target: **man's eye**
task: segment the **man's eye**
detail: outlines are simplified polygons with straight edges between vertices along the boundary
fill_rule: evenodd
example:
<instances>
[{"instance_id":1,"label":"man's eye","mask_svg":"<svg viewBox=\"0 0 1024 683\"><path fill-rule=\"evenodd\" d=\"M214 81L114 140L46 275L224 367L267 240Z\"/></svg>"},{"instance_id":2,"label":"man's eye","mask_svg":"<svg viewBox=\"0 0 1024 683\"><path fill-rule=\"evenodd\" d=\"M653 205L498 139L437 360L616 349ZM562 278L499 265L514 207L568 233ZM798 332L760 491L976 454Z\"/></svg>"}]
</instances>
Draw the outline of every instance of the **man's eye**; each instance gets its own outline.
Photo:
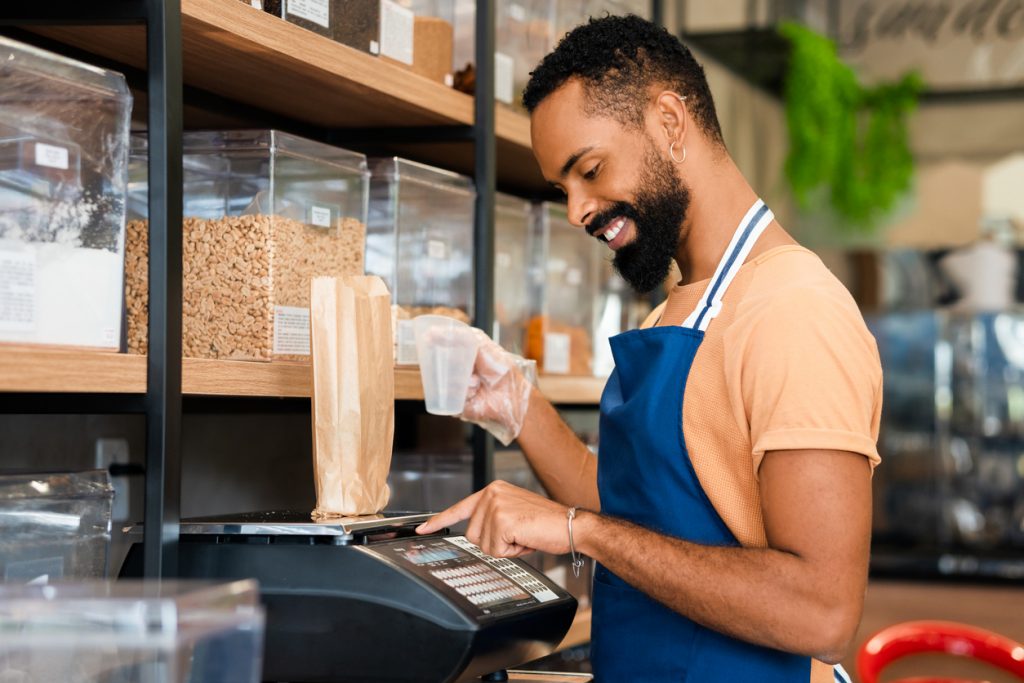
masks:
<instances>
[{"instance_id":1,"label":"man's eye","mask_svg":"<svg viewBox=\"0 0 1024 683\"><path fill-rule=\"evenodd\" d=\"M599 173L600 165L598 164L591 169L585 173L583 177L587 180L592 180L597 177L598 173Z\"/></svg>"}]
</instances>

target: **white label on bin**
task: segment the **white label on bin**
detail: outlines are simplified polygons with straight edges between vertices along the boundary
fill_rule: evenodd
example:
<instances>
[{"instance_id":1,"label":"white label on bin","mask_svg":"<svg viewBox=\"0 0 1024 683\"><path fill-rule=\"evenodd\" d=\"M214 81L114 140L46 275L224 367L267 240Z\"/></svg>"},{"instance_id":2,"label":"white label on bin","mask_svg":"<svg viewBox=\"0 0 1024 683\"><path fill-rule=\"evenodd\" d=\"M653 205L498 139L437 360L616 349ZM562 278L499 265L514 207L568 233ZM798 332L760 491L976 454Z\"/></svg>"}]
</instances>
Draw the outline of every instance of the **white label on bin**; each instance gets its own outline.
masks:
<instances>
[{"instance_id":1,"label":"white label on bin","mask_svg":"<svg viewBox=\"0 0 1024 683\"><path fill-rule=\"evenodd\" d=\"M512 259L509 253L503 252L498 252L496 255L496 263L497 267L503 269L507 268L511 266Z\"/></svg>"},{"instance_id":2,"label":"white label on bin","mask_svg":"<svg viewBox=\"0 0 1024 683\"><path fill-rule=\"evenodd\" d=\"M51 579L61 579L64 575L64 559L61 555L52 557L9 562L5 565L3 580L10 582L14 582L32 585L47 585Z\"/></svg>"},{"instance_id":3,"label":"white label on bin","mask_svg":"<svg viewBox=\"0 0 1024 683\"><path fill-rule=\"evenodd\" d=\"M511 19L515 21L522 22L526 20L527 14L526 9L521 5L517 3L511 3L508 8L508 14Z\"/></svg>"},{"instance_id":4,"label":"white label on bin","mask_svg":"<svg viewBox=\"0 0 1024 683\"><path fill-rule=\"evenodd\" d=\"M310 206L310 223L315 226L327 228L331 227L331 210L329 207L315 206Z\"/></svg>"},{"instance_id":5,"label":"white label on bin","mask_svg":"<svg viewBox=\"0 0 1024 683\"><path fill-rule=\"evenodd\" d=\"M579 268L569 268L566 273L566 283L570 286L579 286L582 282L582 274Z\"/></svg>"},{"instance_id":6,"label":"white label on bin","mask_svg":"<svg viewBox=\"0 0 1024 683\"><path fill-rule=\"evenodd\" d=\"M414 30L415 16L412 10L403 7L391 0L381 0L380 17L380 53L397 61L411 65L413 61Z\"/></svg>"},{"instance_id":7,"label":"white label on bin","mask_svg":"<svg viewBox=\"0 0 1024 683\"><path fill-rule=\"evenodd\" d=\"M35 161L36 165L63 170L69 170L69 153L66 148L40 143L36 143L35 148Z\"/></svg>"},{"instance_id":8,"label":"white label on bin","mask_svg":"<svg viewBox=\"0 0 1024 683\"><path fill-rule=\"evenodd\" d=\"M416 348L415 327L411 319L398 320L396 332L396 364L403 365L414 365L418 364L418 357Z\"/></svg>"},{"instance_id":9,"label":"white label on bin","mask_svg":"<svg viewBox=\"0 0 1024 683\"><path fill-rule=\"evenodd\" d=\"M274 306L274 330L273 353L279 355L310 355L310 313L309 308L280 306Z\"/></svg>"},{"instance_id":10,"label":"white label on bin","mask_svg":"<svg viewBox=\"0 0 1024 683\"><path fill-rule=\"evenodd\" d=\"M568 263L564 259L558 258L551 258L548 262L548 271L552 273L563 273L568 267Z\"/></svg>"},{"instance_id":11,"label":"white label on bin","mask_svg":"<svg viewBox=\"0 0 1024 683\"><path fill-rule=\"evenodd\" d=\"M553 374L568 374L570 370L570 356L571 344L570 335L563 333L549 333L544 334L544 371Z\"/></svg>"},{"instance_id":12,"label":"white label on bin","mask_svg":"<svg viewBox=\"0 0 1024 683\"><path fill-rule=\"evenodd\" d=\"M35 252L32 248L19 250L0 250L0 332L34 332L36 323L36 263Z\"/></svg>"},{"instance_id":13,"label":"white label on bin","mask_svg":"<svg viewBox=\"0 0 1024 683\"><path fill-rule=\"evenodd\" d=\"M445 260L448 256L447 244L440 240L428 240L427 247L427 254L430 259L435 260Z\"/></svg>"},{"instance_id":14,"label":"white label on bin","mask_svg":"<svg viewBox=\"0 0 1024 683\"><path fill-rule=\"evenodd\" d=\"M371 39L369 49L370 53L374 55L379 55L380 51L380 47L378 41Z\"/></svg>"},{"instance_id":15,"label":"white label on bin","mask_svg":"<svg viewBox=\"0 0 1024 683\"><path fill-rule=\"evenodd\" d=\"M495 52L495 99L506 104L512 104L514 101L514 92L515 88L514 83L514 58L501 52Z\"/></svg>"},{"instance_id":16,"label":"white label on bin","mask_svg":"<svg viewBox=\"0 0 1024 683\"><path fill-rule=\"evenodd\" d=\"M261 10L263 9L263 4L262 0L250 0L250 5L254 8Z\"/></svg>"},{"instance_id":17,"label":"white label on bin","mask_svg":"<svg viewBox=\"0 0 1024 683\"><path fill-rule=\"evenodd\" d=\"M287 8L286 13L312 22L320 25L325 28L330 28L330 17L329 0L287 0Z\"/></svg>"}]
</instances>

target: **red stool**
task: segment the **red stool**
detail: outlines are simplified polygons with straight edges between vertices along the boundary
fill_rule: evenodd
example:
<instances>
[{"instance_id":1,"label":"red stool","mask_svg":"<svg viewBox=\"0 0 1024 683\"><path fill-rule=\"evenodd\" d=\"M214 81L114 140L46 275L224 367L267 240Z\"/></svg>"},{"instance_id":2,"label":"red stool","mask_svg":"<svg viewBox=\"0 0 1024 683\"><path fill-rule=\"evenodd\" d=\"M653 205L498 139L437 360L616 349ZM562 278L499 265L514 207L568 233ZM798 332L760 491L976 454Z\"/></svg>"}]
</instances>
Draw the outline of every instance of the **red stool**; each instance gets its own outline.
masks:
<instances>
[{"instance_id":1,"label":"red stool","mask_svg":"<svg viewBox=\"0 0 1024 683\"><path fill-rule=\"evenodd\" d=\"M915 621L901 623L885 628L867 640L857 653L856 666L861 683L877 683L881 670L896 659L919 653L942 653L970 658L985 662L1015 675L1024 681L1024 646L1004 636L979 628L954 622L936 621ZM925 677L917 677L910 679L902 679L896 683L977 683L963 679Z\"/></svg>"}]
</instances>

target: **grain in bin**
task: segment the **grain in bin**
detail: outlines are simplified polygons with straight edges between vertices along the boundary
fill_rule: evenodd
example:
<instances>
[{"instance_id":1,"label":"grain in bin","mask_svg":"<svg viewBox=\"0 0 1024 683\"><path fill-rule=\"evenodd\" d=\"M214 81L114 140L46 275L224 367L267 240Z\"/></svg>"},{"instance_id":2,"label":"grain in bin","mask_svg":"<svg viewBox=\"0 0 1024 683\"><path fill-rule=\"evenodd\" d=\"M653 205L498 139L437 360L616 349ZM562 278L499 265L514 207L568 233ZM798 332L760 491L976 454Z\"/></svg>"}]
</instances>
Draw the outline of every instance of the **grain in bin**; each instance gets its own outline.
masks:
<instances>
[{"instance_id":1,"label":"grain in bin","mask_svg":"<svg viewBox=\"0 0 1024 683\"><path fill-rule=\"evenodd\" d=\"M273 130L217 132L189 132L184 134L183 183L183 353L185 357L246 360L309 359L309 290L311 277L322 275L347 275L363 273L368 180L365 156ZM133 137L126 253L126 302L129 353L147 352L147 284L148 280L146 150L145 137Z\"/></svg>"}]
</instances>

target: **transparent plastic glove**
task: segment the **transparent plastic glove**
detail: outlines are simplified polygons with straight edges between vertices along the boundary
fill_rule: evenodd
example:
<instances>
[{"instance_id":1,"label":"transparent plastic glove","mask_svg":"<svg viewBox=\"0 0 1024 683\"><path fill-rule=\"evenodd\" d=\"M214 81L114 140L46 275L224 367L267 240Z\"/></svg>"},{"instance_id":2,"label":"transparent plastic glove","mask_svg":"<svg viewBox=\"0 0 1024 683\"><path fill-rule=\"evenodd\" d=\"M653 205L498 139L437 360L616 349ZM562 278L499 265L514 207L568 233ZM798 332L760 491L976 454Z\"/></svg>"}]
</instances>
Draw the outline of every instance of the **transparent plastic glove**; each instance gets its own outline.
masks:
<instances>
[{"instance_id":1,"label":"transparent plastic glove","mask_svg":"<svg viewBox=\"0 0 1024 683\"><path fill-rule=\"evenodd\" d=\"M531 391L536 382L536 361L525 359L504 349L479 329L474 330L480 342L464 408L460 418L483 427L504 445L508 446L521 432L529 405Z\"/></svg>"}]
</instances>

